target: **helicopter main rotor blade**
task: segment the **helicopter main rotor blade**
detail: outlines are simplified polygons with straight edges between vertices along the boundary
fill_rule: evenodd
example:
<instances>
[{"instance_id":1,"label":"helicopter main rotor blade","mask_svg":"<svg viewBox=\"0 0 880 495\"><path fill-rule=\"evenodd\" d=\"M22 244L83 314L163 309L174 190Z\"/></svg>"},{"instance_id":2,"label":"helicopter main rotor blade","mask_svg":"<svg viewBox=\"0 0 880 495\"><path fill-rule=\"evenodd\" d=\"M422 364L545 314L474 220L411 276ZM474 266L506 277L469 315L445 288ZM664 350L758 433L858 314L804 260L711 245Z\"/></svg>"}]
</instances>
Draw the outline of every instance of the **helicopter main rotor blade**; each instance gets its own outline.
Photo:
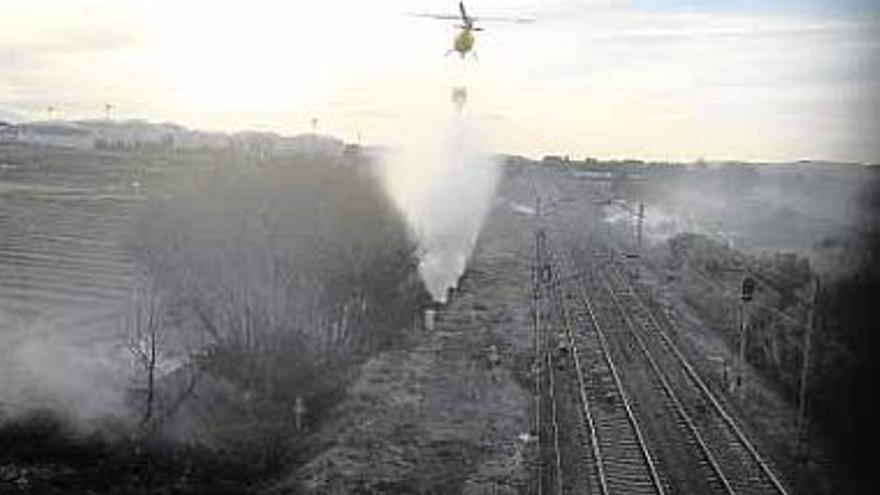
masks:
<instances>
[{"instance_id":1,"label":"helicopter main rotor blade","mask_svg":"<svg viewBox=\"0 0 880 495\"><path fill-rule=\"evenodd\" d=\"M459 9L461 16L462 19L465 24L467 24L471 23L473 19L471 18L467 15L465 7L463 1L459 1Z\"/></svg>"},{"instance_id":2,"label":"helicopter main rotor blade","mask_svg":"<svg viewBox=\"0 0 880 495\"><path fill-rule=\"evenodd\" d=\"M408 13L410 16L426 18L441 20L460 20L460 16L455 15L433 14L427 13Z\"/></svg>"},{"instance_id":3,"label":"helicopter main rotor blade","mask_svg":"<svg viewBox=\"0 0 880 495\"><path fill-rule=\"evenodd\" d=\"M508 17L498 16L481 16L472 18L472 20L477 21L500 22L507 22L524 24L528 23L532 23L536 21L535 19L531 18Z\"/></svg>"}]
</instances>

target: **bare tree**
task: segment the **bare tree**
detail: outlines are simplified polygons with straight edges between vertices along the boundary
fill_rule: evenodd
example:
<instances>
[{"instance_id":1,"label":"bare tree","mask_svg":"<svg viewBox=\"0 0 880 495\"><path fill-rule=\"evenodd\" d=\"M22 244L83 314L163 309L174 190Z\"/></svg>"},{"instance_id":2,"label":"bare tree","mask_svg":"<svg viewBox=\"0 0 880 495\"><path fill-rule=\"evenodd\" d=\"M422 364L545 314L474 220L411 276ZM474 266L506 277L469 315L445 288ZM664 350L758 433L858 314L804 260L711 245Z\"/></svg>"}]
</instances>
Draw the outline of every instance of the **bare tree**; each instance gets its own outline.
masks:
<instances>
[{"instance_id":1,"label":"bare tree","mask_svg":"<svg viewBox=\"0 0 880 495\"><path fill-rule=\"evenodd\" d=\"M175 315L207 353L200 363L205 372L241 389L253 401L295 404L295 395L307 400L312 392L332 389L355 357L365 356L389 340L408 323L422 286L417 276L417 259L405 225L368 170L357 171L295 160L282 166L247 169L230 180L226 170L196 180L186 193L153 200L139 225L136 253L165 293L173 297ZM177 331L168 336L178 340Z\"/></svg>"},{"instance_id":2,"label":"bare tree","mask_svg":"<svg viewBox=\"0 0 880 495\"><path fill-rule=\"evenodd\" d=\"M134 291L131 308L126 319L126 344L134 359L135 368L139 378L144 380L144 390L145 396L143 405L142 424L147 425L152 422L155 412L157 370L165 348L165 304L155 285L150 280L137 285Z\"/></svg>"}]
</instances>

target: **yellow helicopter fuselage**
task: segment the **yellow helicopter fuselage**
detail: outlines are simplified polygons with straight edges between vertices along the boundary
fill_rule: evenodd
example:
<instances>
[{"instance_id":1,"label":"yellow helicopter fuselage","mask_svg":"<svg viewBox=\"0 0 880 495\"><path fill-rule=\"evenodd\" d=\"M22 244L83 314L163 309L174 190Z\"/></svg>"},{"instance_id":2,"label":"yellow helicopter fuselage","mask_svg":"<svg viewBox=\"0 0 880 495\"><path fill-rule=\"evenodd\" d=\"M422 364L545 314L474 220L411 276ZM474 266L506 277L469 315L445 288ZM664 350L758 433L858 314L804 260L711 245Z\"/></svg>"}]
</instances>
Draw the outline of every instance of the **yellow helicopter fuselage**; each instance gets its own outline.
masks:
<instances>
[{"instance_id":1,"label":"yellow helicopter fuselage","mask_svg":"<svg viewBox=\"0 0 880 495\"><path fill-rule=\"evenodd\" d=\"M464 27L454 39L454 50L459 53L462 58L473 48L475 39L471 29L466 27Z\"/></svg>"}]
</instances>

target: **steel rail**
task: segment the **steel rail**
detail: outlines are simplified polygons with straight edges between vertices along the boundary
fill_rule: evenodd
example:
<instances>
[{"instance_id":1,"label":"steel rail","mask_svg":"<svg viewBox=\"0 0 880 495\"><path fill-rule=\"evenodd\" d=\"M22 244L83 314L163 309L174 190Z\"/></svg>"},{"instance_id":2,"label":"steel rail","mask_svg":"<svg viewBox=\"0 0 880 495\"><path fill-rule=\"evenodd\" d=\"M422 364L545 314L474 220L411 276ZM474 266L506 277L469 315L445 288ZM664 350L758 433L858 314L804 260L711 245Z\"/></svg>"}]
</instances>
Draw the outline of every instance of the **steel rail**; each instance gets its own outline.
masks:
<instances>
[{"instance_id":1,"label":"steel rail","mask_svg":"<svg viewBox=\"0 0 880 495\"><path fill-rule=\"evenodd\" d=\"M533 369L535 381L535 426L536 444L538 447L536 467L537 465L537 495L543 495L543 481L542 477L543 473L541 454L542 437L541 432L542 427L541 418L542 398L541 385L541 376L540 372L541 364L540 319L539 310L537 300L538 295L537 288L537 264L533 267L532 280L531 304L535 341L535 359Z\"/></svg>"},{"instance_id":2,"label":"steel rail","mask_svg":"<svg viewBox=\"0 0 880 495\"><path fill-rule=\"evenodd\" d=\"M607 484L604 464L601 452L598 443L595 424L589 403L586 396L586 386L579 356L579 351L573 337L570 322L570 317L567 306L562 302L560 305L562 309L563 322L570 348L571 348L579 387L579 395L582 405L582 412L585 416L586 421L589 430L591 450L596 463L597 476L599 481L601 495L609 495L609 490ZM560 281L557 277L557 283Z\"/></svg>"},{"instance_id":3,"label":"steel rail","mask_svg":"<svg viewBox=\"0 0 880 495\"><path fill-rule=\"evenodd\" d=\"M710 451L706 442L680 400L669 385L668 381L648 349L640 335L635 330L631 319L605 278L602 277L603 286L610 296L614 305L622 316L630 333L635 339L649 363L652 370L659 381L664 391L670 399L700 447L707 461L724 487L726 492L731 495L735 495L733 488L721 469L719 464Z\"/></svg>"},{"instance_id":4,"label":"steel rail","mask_svg":"<svg viewBox=\"0 0 880 495\"><path fill-rule=\"evenodd\" d=\"M653 486L658 495L664 495L664 490L653 457L648 449L638 421L633 411L628 395L625 391L619 373L610 356L609 346L601 326L591 304L584 294L583 287L579 286L581 299L587 309L587 313L595 329L601 352L605 362L608 366L617 390L620 395L627 417L637 438L640 451L647 464Z\"/></svg>"},{"instance_id":5,"label":"steel rail","mask_svg":"<svg viewBox=\"0 0 880 495\"><path fill-rule=\"evenodd\" d=\"M557 495L562 495L563 491L563 478L561 452L559 438L559 426L557 413L554 370L552 359L552 353L545 345L543 350L546 371L549 382L548 392L550 397L551 415L553 431L553 444L555 467L555 487Z\"/></svg>"},{"instance_id":6,"label":"steel rail","mask_svg":"<svg viewBox=\"0 0 880 495\"><path fill-rule=\"evenodd\" d=\"M787 491L757 450L748 439L734 420L724 408L682 353L656 320L653 314L644 302L636 290L632 289L633 299L645 309L648 316L656 327L660 330L659 334L661 338L684 368L690 377L724 420L734 433L740 442L746 449L762 470L778 493L782 495L788 495ZM670 320L670 325L674 325ZM620 277L619 273L615 273Z\"/></svg>"}]
</instances>

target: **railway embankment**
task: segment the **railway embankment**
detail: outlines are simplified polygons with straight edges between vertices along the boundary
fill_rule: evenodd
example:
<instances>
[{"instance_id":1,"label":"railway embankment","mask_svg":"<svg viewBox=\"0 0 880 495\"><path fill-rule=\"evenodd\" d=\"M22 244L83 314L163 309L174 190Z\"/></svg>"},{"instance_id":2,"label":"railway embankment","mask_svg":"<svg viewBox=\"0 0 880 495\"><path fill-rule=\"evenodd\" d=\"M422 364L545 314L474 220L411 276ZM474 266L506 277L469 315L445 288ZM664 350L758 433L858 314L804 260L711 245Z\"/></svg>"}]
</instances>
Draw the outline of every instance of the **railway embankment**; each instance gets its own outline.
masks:
<instances>
[{"instance_id":1,"label":"railway embankment","mask_svg":"<svg viewBox=\"0 0 880 495\"><path fill-rule=\"evenodd\" d=\"M347 390L346 397L310 436L315 456L277 487L275 493L295 493L296 488L308 493L349 493L358 492L409 493L530 494L534 446L529 433L531 391L528 371L531 364L533 336L529 320L531 230L526 228L529 219L518 215L500 201L490 215L465 274L447 304L437 309L432 329L416 328L398 345L367 360Z\"/></svg>"}]
</instances>

